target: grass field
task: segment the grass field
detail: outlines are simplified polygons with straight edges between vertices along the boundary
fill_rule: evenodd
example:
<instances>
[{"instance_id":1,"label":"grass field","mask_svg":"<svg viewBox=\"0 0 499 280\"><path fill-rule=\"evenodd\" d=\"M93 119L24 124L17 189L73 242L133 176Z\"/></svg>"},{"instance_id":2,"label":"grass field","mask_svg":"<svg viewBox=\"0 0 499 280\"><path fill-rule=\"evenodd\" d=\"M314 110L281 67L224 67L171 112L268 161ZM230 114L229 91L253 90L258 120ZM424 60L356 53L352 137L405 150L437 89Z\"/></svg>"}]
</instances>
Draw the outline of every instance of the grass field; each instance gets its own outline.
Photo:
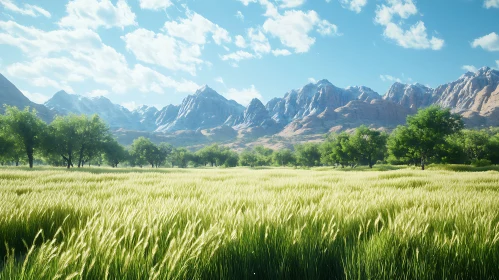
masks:
<instances>
[{"instance_id":1,"label":"grass field","mask_svg":"<svg viewBox=\"0 0 499 280\"><path fill-rule=\"evenodd\" d=\"M88 169L67 171L62 169L29 170L8 168L0 169L0 279L499 279L499 171L458 172L436 168L426 171L381 167L379 171L340 171L327 168L308 170L282 169L191 169L135 170Z\"/></svg>"}]
</instances>

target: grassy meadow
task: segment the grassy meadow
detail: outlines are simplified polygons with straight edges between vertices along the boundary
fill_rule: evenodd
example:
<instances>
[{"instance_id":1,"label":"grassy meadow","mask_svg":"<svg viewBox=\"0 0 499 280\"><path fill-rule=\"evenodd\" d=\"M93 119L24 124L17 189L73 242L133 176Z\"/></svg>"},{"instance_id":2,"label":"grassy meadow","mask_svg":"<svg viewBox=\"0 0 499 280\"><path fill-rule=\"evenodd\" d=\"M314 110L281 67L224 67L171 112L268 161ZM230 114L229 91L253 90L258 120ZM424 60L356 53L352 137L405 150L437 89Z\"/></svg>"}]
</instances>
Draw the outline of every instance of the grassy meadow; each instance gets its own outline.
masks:
<instances>
[{"instance_id":1,"label":"grassy meadow","mask_svg":"<svg viewBox=\"0 0 499 280\"><path fill-rule=\"evenodd\" d=\"M309 170L291 169L115 169L104 168L73 170L45 168L32 169L0 168L0 279L499 279L499 171L459 172L436 167L426 171L381 167L375 171L321 168Z\"/></svg>"}]
</instances>

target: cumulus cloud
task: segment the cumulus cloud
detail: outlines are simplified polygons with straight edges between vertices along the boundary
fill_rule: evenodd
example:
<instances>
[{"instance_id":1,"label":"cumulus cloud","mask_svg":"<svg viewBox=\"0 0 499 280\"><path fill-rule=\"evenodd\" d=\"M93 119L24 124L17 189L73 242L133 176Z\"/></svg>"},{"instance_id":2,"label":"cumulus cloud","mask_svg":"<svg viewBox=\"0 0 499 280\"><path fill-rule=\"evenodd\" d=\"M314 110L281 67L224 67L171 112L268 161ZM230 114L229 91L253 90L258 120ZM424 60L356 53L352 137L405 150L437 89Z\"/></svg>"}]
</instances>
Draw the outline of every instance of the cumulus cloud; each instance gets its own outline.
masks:
<instances>
[{"instance_id":1,"label":"cumulus cloud","mask_svg":"<svg viewBox=\"0 0 499 280\"><path fill-rule=\"evenodd\" d=\"M174 37L182 39L190 43L195 44L202 45L206 44L206 39L208 34L211 34L214 41L218 46L224 42L232 42L228 31L198 14L194 12L188 12L187 17L178 21L170 21L165 23L164 28L168 34Z\"/></svg>"},{"instance_id":2,"label":"cumulus cloud","mask_svg":"<svg viewBox=\"0 0 499 280\"><path fill-rule=\"evenodd\" d=\"M484 5L487 9L492 8L499 8L499 0L485 0Z\"/></svg>"},{"instance_id":3,"label":"cumulus cloud","mask_svg":"<svg viewBox=\"0 0 499 280\"><path fill-rule=\"evenodd\" d=\"M433 36L430 38L426 30L424 22L420 21L406 29L403 28L403 21L418 13L417 7L415 5L412 0L387 0L387 5L383 4L377 8L376 13L375 22L385 27L384 34L385 37L394 41L400 46L405 48L420 49L425 49L440 50L444 45L444 40ZM401 18L396 23L395 17Z\"/></svg>"},{"instance_id":4,"label":"cumulus cloud","mask_svg":"<svg viewBox=\"0 0 499 280\"><path fill-rule=\"evenodd\" d=\"M367 0L339 0L341 4L343 7L348 9L357 13L359 13L361 12L363 7L367 4ZM330 2L330 0L329 1L326 2Z\"/></svg>"},{"instance_id":5,"label":"cumulus cloud","mask_svg":"<svg viewBox=\"0 0 499 280\"><path fill-rule=\"evenodd\" d=\"M275 49L277 50L272 50L272 54L275 56L288 56L292 54L289 50L285 49Z\"/></svg>"},{"instance_id":6,"label":"cumulus cloud","mask_svg":"<svg viewBox=\"0 0 499 280\"><path fill-rule=\"evenodd\" d=\"M283 13L267 19L263 25L264 31L280 39L281 43L285 46L293 49L297 53L303 53L308 52L311 46L315 43L316 39L308 34L317 26L318 32L324 35L332 35L337 34L337 27L325 20L321 20L318 14L314 11L305 12L297 10L290 10Z\"/></svg>"},{"instance_id":7,"label":"cumulus cloud","mask_svg":"<svg viewBox=\"0 0 499 280\"><path fill-rule=\"evenodd\" d=\"M227 92L223 94L227 99L231 99L245 106L249 104L252 99L257 98L261 100L262 100L262 96L259 92L255 87L254 85L251 85L250 88L241 89L239 90L234 88L230 88Z\"/></svg>"},{"instance_id":8,"label":"cumulus cloud","mask_svg":"<svg viewBox=\"0 0 499 280\"><path fill-rule=\"evenodd\" d=\"M196 83L186 80L177 81L154 70L137 63L130 67L124 56L113 48L104 44L97 33L93 31L80 29L70 30L42 31L33 27L23 26L13 22L0 22L0 43L6 43L19 48L29 58L27 61L15 63L7 66L7 71L10 75L25 79L33 85L41 87L52 87L58 90L63 89L70 93L74 92L70 84L77 82L90 81L107 86L114 92L125 92L133 90L144 92L154 92L163 93L165 88L172 88L179 92L193 92L199 87Z\"/></svg>"},{"instance_id":9,"label":"cumulus cloud","mask_svg":"<svg viewBox=\"0 0 499 280\"><path fill-rule=\"evenodd\" d=\"M160 10L165 9L171 6L172 4L171 0L140 0L140 5L141 9L156 10Z\"/></svg>"},{"instance_id":10,"label":"cumulus cloud","mask_svg":"<svg viewBox=\"0 0 499 280\"><path fill-rule=\"evenodd\" d=\"M282 8L294 8L303 5L305 2L305 0L280 0L281 4L279 6Z\"/></svg>"},{"instance_id":11,"label":"cumulus cloud","mask_svg":"<svg viewBox=\"0 0 499 280\"><path fill-rule=\"evenodd\" d=\"M203 64L203 60L201 58L201 48L198 44L190 45L165 34L160 34L141 28L140 28L121 37L126 42L126 48L135 55L138 60L147 63L159 65L168 69L186 71L192 75L196 75L196 70L199 65ZM149 42L146 44L143 42Z\"/></svg>"},{"instance_id":12,"label":"cumulus cloud","mask_svg":"<svg viewBox=\"0 0 499 280\"><path fill-rule=\"evenodd\" d=\"M244 16L242 12L241 11L237 11L235 16L237 17L235 18L241 19L239 20L244 21Z\"/></svg>"},{"instance_id":13,"label":"cumulus cloud","mask_svg":"<svg viewBox=\"0 0 499 280\"><path fill-rule=\"evenodd\" d=\"M247 46L246 41L243 36L239 35L238 34L235 38L235 43L237 47L242 48L246 48Z\"/></svg>"},{"instance_id":14,"label":"cumulus cloud","mask_svg":"<svg viewBox=\"0 0 499 280\"><path fill-rule=\"evenodd\" d=\"M214 79L217 83L219 83L223 85L225 85L224 81L222 77L218 77Z\"/></svg>"},{"instance_id":15,"label":"cumulus cloud","mask_svg":"<svg viewBox=\"0 0 499 280\"><path fill-rule=\"evenodd\" d=\"M131 9L125 0L118 0L115 6L110 0L71 0L66 6L67 15L60 20L58 24L62 27L79 28L85 28L96 29L100 27L111 28L115 27L122 28L128 26L137 25L136 16Z\"/></svg>"},{"instance_id":16,"label":"cumulus cloud","mask_svg":"<svg viewBox=\"0 0 499 280\"><path fill-rule=\"evenodd\" d=\"M472 42L472 46L473 48L480 47L488 51L499 51L499 35L494 32L489 34L482 37L476 39Z\"/></svg>"},{"instance_id":17,"label":"cumulus cloud","mask_svg":"<svg viewBox=\"0 0 499 280\"><path fill-rule=\"evenodd\" d=\"M380 75L380 79L384 82L397 82L401 83L403 81L399 78L397 78L390 75Z\"/></svg>"},{"instance_id":18,"label":"cumulus cloud","mask_svg":"<svg viewBox=\"0 0 499 280\"><path fill-rule=\"evenodd\" d=\"M462 69L468 72L476 72L478 70L475 66L471 65L464 65L463 64Z\"/></svg>"},{"instance_id":19,"label":"cumulus cloud","mask_svg":"<svg viewBox=\"0 0 499 280\"><path fill-rule=\"evenodd\" d=\"M39 6L27 4L23 4L23 6L22 7L17 5L14 1L10 0L0 0L0 5L4 7L6 9L5 10L9 11L23 15L34 17L37 17L41 15L48 18L51 18L51 13L46 10L42 8Z\"/></svg>"},{"instance_id":20,"label":"cumulus cloud","mask_svg":"<svg viewBox=\"0 0 499 280\"><path fill-rule=\"evenodd\" d=\"M39 104L43 104L47 101L48 101L50 97L40 93L32 93L26 90L21 90L21 91L23 94L25 96L30 100L35 103Z\"/></svg>"},{"instance_id":21,"label":"cumulus cloud","mask_svg":"<svg viewBox=\"0 0 499 280\"><path fill-rule=\"evenodd\" d=\"M248 31L248 37L250 42L249 45L254 52L258 55L265 54L269 53L271 51L271 47L269 42L266 36L259 30L257 30L253 28L249 28Z\"/></svg>"},{"instance_id":22,"label":"cumulus cloud","mask_svg":"<svg viewBox=\"0 0 499 280\"><path fill-rule=\"evenodd\" d=\"M221 56L221 59L224 61L233 61L238 62L245 59L250 59L254 57L254 54L244 51L240 50L239 51L231 53Z\"/></svg>"}]
</instances>

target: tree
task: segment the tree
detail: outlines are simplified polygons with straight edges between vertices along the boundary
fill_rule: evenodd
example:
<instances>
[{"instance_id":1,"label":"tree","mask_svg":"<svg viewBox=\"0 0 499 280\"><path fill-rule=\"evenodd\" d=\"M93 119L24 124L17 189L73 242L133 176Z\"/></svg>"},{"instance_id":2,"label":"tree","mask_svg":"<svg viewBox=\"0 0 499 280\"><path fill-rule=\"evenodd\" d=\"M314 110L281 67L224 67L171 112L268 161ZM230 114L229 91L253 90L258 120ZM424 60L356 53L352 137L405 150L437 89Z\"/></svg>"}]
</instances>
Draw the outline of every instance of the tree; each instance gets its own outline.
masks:
<instances>
[{"instance_id":1,"label":"tree","mask_svg":"<svg viewBox=\"0 0 499 280\"><path fill-rule=\"evenodd\" d=\"M156 167L160 166L165 164L168 157L169 157L173 150L173 146L167 143L163 142L158 145L158 153L156 157Z\"/></svg>"},{"instance_id":2,"label":"tree","mask_svg":"<svg viewBox=\"0 0 499 280\"><path fill-rule=\"evenodd\" d=\"M245 149L239 156L239 164L242 166L248 166L252 167L256 166L257 162L257 157L256 153L253 150L249 149Z\"/></svg>"},{"instance_id":3,"label":"tree","mask_svg":"<svg viewBox=\"0 0 499 280\"><path fill-rule=\"evenodd\" d=\"M408 164L412 164L416 165L420 163L418 155L415 148L417 144L415 137L410 129L406 126L398 126L391 134L387 141L387 145L390 156L398 161L400 161Z\"/></svg>"},{"instance_id":4,"label":"tree","mask_svg":"<svg viewBox=\"0 0 499 280\"><path fill-rule=\"evenodd\" d=\"M135 139L131 145L130 154L135 157L136 164L142 167L143 163L149 163L153 169L158 161L159 150L157 146L153 143L152 143L150 139L144 137L140 137Z\"/></svg>"},{"instance_id":5,"label":"tree","mask_svg":"<svg viewBox=\"0 0 499 280\"><path fill-rule=\"evenodd\" d=\"M430 106L430 107L420 110L416 115L407 117L407 126L410 139L406 139L409 143L405 143L409 148L413 150L415 155L420 159L422 171L425 169L425 165L429 157L431 157L439 146L445 144L445 139L446 137L462 130L464 125L460 115L451 113L449 109L443 109L437 106Z\"/></svg>"},{"instance_id":6,"label":"tree","mask_svg":"<svg viewBox=\"0 0 499 280\"><path fill-rule=\"evenodd\" d=\"M107 142L103 145L104 157L105 161L112 167L114 168L118 167L118 163L119 164L127 159L128 155L128 154L124 147L118 143L115 139L111 139L111 140Z\"/></svg>"},{"instance_id":7,"label":"tree","mask_svg":"<svg viewBox=\"0 0 499 280\"><path fill-rule=\"evenodd\" d=\"M19 145L27 157L30 168L33 168L34 153L35 149L40 148L42 142L42 138L47 126L36 114L36 109L31 110L27 106L24 110L20 110L15 107L7 106L5 108L5 115L3 118L3 122L5 125L7 135L10 135Z\"/></svg>"},{"instance_id":8,"label":"tree","mask_svg":"<svg viewBox=\"0 0 499 280\"><path fill-rule=\"evenodd\" d=\"M271 165L272 159L273 150L260 145L253 148L256 153L257 159L257 163L255 163L259 166L267 166Z\"/></svg>"},{"instance_id":9,"label":"tree","mask_svg":"<svg viewBox=\"0 0 499 280\"><path fill-rule=\"evenodd\" d=\"M321 159L320 145L316 143L307 143L305 144L296 145L295 147L295 151L297 164L301 166L308 166L306 167L318 166L320 165Z\"/></svg>"},{"instance_id":10,"label":"tree","mask_svg":"<svg viewBox=\"0 0 499 280\"><path fill-rule=\"evenodd\" d=\"M350 136L345 132L338 134L330 134L326 140L321 146L321 162L328 165L333 164L337 164L343 167L353 162L352 150L350 144Z\"/></svg>"},{"instance_id":11,"label":"tree","mask_svg":"<svg viewBox=\"0 0 499 280\"><path fill-rule=\"evenodd\" d=\"M58 154L65 160L67 169L73 167L73 160L77 154L80 143L82 137L79 132L82 124L82 116L72 115L65 116L57 116L54 121L50 124L44 146L45 146L45 151L49 154Z\"/></svg>"},{"instance_id":12,"label":"tree","mask_svg":"<svg viewBox=\"0 0 499 280\"><path fill-rule=\"evenodd\" d=\"M282 149L273 153L272 162L273 160L274 165L281 166L287 166L287 165L295 163L296 160L292 151L288 149Z\"/></svg>"},{"instance_id":13,"label":"tree","mask_svg":"<svg viewBox=\"0 0 499 280\"><path fill-rule=\"evenodd\" d=\"M83 167L84 163L88 161L97 156L100 156L103 150L105 142L110 141L111 137L107 125L100 119L98 115L94 115L90 118L84 115L79 117L80 121L78 125L77 132L80 138L78 142L78 157L78 167Z\"/></svg>"},{"instance_id":14,"label":"tree","mask_svg":"<svg viewBox=\"0 0 499 280\"><path fill-rule=\"evenodd\" d=\"M483 131L471 130L463 130L463 145L464 151L467 156L469 161L472 162L482 160L487 158L488 147L489 147L490 136L487 132Z\"/></svg>"},{"instance_id":15,"label":"tree","mask_svg":"<svg viewBox=\"0 0 499 280\"><path fill-rule=\"evenodd\" d=\"M374 130L372 130L367 127L363 125L356 129L355 133L350 139L350 143L351 147L355 150L358 156L360 161L366 161L370 169L374 164L377 160L383 160L386 152L386 144L388 136L384 133Z\"/></svg>"},{"instance_id":16,"label":"tree","mask_svg":"<svg viewBox=\"0 0 499 280\"><path fill-rule=\"evenodd\" d=\"M186 168L192 156L192 153L190 152L185 148L174 148L172 154L172 165L176 165L180 168Z\"/></svg>"}]
</instances>

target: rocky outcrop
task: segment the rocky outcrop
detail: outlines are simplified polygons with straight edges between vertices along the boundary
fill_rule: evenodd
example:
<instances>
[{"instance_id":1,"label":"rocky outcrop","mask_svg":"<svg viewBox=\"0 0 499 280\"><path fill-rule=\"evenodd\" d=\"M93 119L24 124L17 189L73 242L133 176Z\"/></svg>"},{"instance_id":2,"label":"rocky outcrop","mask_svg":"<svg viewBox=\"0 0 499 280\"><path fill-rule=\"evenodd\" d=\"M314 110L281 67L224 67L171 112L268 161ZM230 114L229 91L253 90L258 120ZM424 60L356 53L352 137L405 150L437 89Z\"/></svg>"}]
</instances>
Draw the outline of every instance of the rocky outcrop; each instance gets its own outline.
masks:
<instances>
[{"instance_id":1,"label":"rocky outcrop","mask_svg":"<svg viewBox=\"0 0 499 280\"><path fill-rule=\"evenodd\" d=\"M102 96L96 97L86 97L73 94L69 94L64 91L59 91L50 99L44 104L48 109L55 111L60 115L77 114L91 115L96 114L109 125L111 129L128 128L126 129L138 130L142 129L139 119L134 116L134 114L122 106L113 103L107 98Z\"/></svg>"},{"instance_id":2,"label":"rocky outcrop","mask_svg":"<svg viewBox=\"0 0 499 280\"><path fill-rule=\"evenodd\" d=\"M434 94L434 90L421 84L415 84L409 85L396 82L392 86L384 96L383 99L399 104L406 108L419 109L417 108L426 107L432 104L435 99Z\"/></svg>"},{"instance_id":3,"label":"rocky outcrop","mask_svg":"<svg viewBox=\"0 0 499 280\"><path fill-rule=\"evenodd\" d=\"M203 88L199 89L196 93L185 98L180 106L178 114L174 121L167 125L162 125L162 130L156 130L162 132L169 132L181 130L195 130L213 128L222 125L232 116L238 116L242 114L245 108L243 106L232 100L228 100L206 85Z\"/></svg>"},{"instance_id":4,"label":"rocky outcrop","mask_svg":"<svg viewBox=\"0 0 499 280\"><path fill-rule=\"evenodd\" d=\"M157 129L156 121L158 117L159 112L158 109L152 106L151 106L144 105L132 111L133 116L139 121L140 125L141 128L146 131L153 131Z\"/></svg>"}]
</instances>

